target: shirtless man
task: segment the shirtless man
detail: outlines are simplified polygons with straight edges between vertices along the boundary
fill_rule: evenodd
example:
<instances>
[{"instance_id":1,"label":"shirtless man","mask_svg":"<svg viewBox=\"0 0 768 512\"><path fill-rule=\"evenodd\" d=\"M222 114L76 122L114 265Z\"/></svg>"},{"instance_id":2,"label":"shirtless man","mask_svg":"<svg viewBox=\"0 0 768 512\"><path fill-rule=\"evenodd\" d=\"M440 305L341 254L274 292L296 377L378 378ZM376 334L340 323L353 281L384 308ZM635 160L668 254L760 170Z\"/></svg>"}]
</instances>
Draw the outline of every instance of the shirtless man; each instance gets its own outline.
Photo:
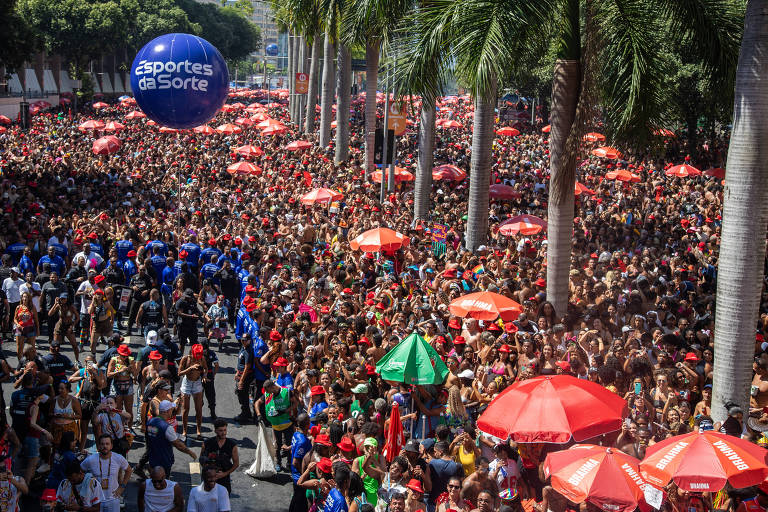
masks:
<instances>
[{"instance_id":1,"label":"shirtless man","mask_svg":"<svg viewBox=\"0 0 768 512\"><path fill-rule=\"evenodd\" d=\"M477 504L477 499L480 492L485 491L489 492L495 497L499 495L498 487L496 481L489 476L489 460L485 457L480 457L476 467L476 471L464 480L461 491L461 495L462 499L466 500L473 504Z\"/></svg>"},{"instance_id":2,"label":"shirtless man","mask_svg":"<svg viewBox=\"0 0 768 512\"><path fill-rule=\"evenodd\" d=\"M192 346L190 353L182 358L179 367L179 376L183 377L180 388L182 399L182 419L183 435L186 440L187 432L188 420L190 409L190 397L194 399L197 432L196 436L198 440L202 440L202 415L203 391L202 376L207 374L207 363L203 355L204 350L201 344L196 344Z\"/></svg>"},{"instance_id":3,"label":"shirtless man","mask_svg":"<svg viewBox=\"0 0 768 512\"><path fill-rule=\"evenodd\" d=\"M521 373L526 368L531 369L536 373L538 373L538 359L535 354L533 343L530 338L530 334L523 332L518 332L515 336L515 341L518 351L518 373Z\"/></svg>"},{"instance_id":4,"label":"shirtless man","mask_svg":"<svg viewBox=\"0 0 768 512\"><path fill-rule=\"evenodd\" d=\"M751 395L750 402L750 409L761 411L764 407L768 406L768 363L761 359L760 361L753 364L753 369L755 374L752 380L750 391Z\"/></svg>"},{"instance_id":5,"label":"shirtless man","mask_svg":"<svg viewBox=\"0 0 768 512\"><path fill-rule=\"evenodd\" d=\"M702 415L707 416L711 416L712 390L712 384L706 384L702 390L702 400L698 402L695 408L694 416Z\"/></svg>"},{"instance_id":6,"label":"shirtless man","mask_svg":"<svg viewBox=\"0 0 768 512\"><path fill-rule=\"evenodd\" d=\"M464 324L464 328L462 331L462 336L467 340L467 344L475 351L482 347L481 339L482 331L479 327L478 320L469 318Z\"/></svg>"}]
</instances>

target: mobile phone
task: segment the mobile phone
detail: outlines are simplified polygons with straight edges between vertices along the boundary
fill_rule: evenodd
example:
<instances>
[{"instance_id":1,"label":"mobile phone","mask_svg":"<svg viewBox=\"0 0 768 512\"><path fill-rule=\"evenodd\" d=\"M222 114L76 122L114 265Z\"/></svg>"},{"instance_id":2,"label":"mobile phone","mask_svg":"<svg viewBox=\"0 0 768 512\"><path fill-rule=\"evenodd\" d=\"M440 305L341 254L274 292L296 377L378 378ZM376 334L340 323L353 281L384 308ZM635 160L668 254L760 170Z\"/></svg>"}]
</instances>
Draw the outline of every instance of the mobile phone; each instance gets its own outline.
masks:
<instances>
[{"instance_id":1,"label":"mobile phone","mask_svg":"<svg viewBox=\"0 0 768 512\"><path fill-rule=\"evenodd\" d=\"M634 393L639 396L642 392L642 384L638 382L635 382L634 385Z\"/></svg>"}]
</instances>

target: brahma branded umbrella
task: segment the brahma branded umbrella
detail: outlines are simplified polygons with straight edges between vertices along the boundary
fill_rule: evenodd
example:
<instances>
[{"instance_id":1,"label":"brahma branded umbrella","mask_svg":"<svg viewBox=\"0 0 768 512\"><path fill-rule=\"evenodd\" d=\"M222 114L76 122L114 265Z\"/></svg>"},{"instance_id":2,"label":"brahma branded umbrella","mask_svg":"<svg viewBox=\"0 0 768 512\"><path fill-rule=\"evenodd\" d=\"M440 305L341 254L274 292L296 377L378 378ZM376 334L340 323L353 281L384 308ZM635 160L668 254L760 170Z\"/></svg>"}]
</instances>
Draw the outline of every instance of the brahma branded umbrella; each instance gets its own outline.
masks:
<instances>
[{"instance_id":1,"label":"brahma branded umbrella","mask_svg":"<svg viewBox=\"0 0 768 512\"><path fill-rule=\"evenodd\" d=\"M511 321L516 319L522 311L522 306L513 300L503 295L492 292L477 292L458 297L449 304L450 313L463 318L468 317L480 320L493 321L500 317L505 321Z\"/></svg>"},{"instance_id":2,"label":"brahma branded umbrella","mask_svg":"<svg viewBox=\"0 0 768 512\"><path fill-rule=\"evenodd\" d=\"M358 236L350 242L350 247L354 250L359 250L366 252L393 251L408 245L410 240L407 236L393 230L386 228L376 228L367 231Z\"/></svg>"}]
</instances>

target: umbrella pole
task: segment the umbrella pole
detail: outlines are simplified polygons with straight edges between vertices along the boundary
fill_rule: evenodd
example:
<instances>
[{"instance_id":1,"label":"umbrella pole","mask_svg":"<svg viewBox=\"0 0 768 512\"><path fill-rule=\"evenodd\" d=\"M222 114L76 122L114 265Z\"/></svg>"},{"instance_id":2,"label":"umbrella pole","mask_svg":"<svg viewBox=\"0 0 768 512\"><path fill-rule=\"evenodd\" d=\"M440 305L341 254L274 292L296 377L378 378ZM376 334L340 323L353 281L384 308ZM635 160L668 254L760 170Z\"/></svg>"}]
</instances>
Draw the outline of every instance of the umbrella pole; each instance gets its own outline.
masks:
<instances>
[{"instance_id":1,"label":"umbrella pole","mask_svg":"<svg viewBox=\"0 0 768 512\"><path fill-rule=\"evenodd\" d=\"M414 423L415 423L412 418L409 423L410 423L410 438L413 439L414 429ZM414 411L414 401L412 391L411 396L411 402L410 406L409 413L413 413Z\"/></svg>"}]
</instances>

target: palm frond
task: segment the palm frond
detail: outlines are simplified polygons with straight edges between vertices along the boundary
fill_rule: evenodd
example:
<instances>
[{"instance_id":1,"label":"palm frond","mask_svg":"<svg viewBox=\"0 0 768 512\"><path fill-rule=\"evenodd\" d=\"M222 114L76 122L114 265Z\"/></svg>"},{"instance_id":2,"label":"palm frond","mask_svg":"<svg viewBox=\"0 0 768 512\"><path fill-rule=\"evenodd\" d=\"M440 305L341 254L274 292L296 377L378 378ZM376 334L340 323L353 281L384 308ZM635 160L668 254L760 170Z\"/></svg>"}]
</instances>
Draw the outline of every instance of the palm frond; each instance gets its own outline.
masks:
<instances>
[{"instance_id":1,"label":"palm frond","mask_svg":"<svg viewBox=\"0 0 768 512\"><path fill-rule=\"evenodd\" d=\"M594 16L598 41L599 83L607 130L616 138L626 143L642 144L649 136L649 126L663 126L663 113L668 111L669 94L664 82L670 73L667 63L661 58L658 49L661 45L658 37L663 31L657 13L648 8L646 0L605 0L596 2Z\"/></svg>"}]
</instances>

